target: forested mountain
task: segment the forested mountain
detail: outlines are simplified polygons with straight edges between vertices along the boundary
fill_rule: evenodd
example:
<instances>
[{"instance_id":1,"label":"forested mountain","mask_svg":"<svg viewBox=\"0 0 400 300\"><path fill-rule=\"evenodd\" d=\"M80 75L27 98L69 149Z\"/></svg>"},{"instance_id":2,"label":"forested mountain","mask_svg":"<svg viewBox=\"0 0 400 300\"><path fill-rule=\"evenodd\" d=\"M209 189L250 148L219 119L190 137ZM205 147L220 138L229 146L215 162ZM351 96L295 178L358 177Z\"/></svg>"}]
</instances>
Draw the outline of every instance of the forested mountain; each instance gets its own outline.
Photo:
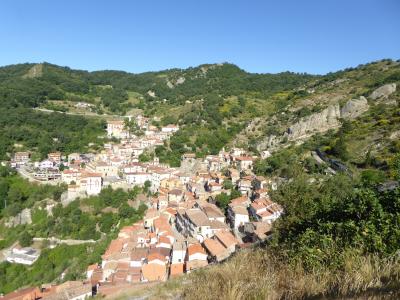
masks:
<instances>
[{"instance_id":1,"label":"forested mountain","mask_svg":"<svg viewBox=\"0 0 400 300\"><path fill-rule=\"evenodd\" d=\"M269 95L277 91L295 88L315 77L310 75L287 72L276 74L253 74L245 72L235 65L226 63L210 65L202 65L198 67L185 69L172 69L163 71L134 74L121 71L99 71L91 72L75 70L46 63L40 64L27 64L13 65L0 68L0 83L1 98L4 106L13 107L20 105L27 107L36 107L48 100L70 100L74 101L81 98L94 101L96 97L100 97L103 105L118 113L124 110L122 106L128 98L126 92L130 91L142 94L148 100L166 100L173 104L182 104L189 100L198 100L211 94L215 94L224 97L243 94L249 92L259 95ZM104 85L112 88L113 92L106 95L104 93Z\"/></svg>"},{"instance_id":2,"label":"forested mountain","mask_svg":"<svg viewBox=\"0 0 400 300\"><path fill-rule=\"evenodd\" d=\"M207 132L216 130L215 126L219 126L225 116L237 116L243 112L245 99L241 98L238 104L229 104L224 113L219 113L219 108L226 104L228 98L251 94L251 98L259 97L263 99L275 92L298 87L315 76L285 72L278 74L250 74L231 64L205 65L184 70L176 69L138 74L134 74L118 71L105 71L91 72L76 70L47 63L13 65L0 68L0 125L0 137L3 142L0 146L0 157L4 159L15 150L14 144L20 144L25 148L36 151L40 157L53 150L67 152L88 150L88 143L100 143L98 137L102 132L104 125L101 120L84 118L80 116L46 114L31 110L34 108L43 108L66 112L78 102L91 104L94 115L102 118L103 113L124 115L139 109L149 116L158 116L162 118L162 123L173 123L189 124ZM236 124L219 128L217 134L217 141L198 151L204 153L215 152L231 139L241 128L239 120ZM178 164L183 144L179 142L178 148L167 161L173 164ZM159 149L160 157L168 157L171 152L167 149ZM200 144L209 137L201 136L196 144Z\"/></svg>"}]
</instances>

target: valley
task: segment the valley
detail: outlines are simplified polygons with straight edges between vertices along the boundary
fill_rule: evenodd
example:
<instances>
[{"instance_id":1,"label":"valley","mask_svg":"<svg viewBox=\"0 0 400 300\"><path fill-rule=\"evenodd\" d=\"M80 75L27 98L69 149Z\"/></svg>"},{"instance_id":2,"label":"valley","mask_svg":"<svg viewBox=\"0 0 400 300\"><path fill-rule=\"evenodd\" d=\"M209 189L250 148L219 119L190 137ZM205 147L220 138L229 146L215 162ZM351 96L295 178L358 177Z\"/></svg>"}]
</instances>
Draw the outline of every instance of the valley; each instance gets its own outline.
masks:
<instances>
[{"instance_id":1,"label":"valley","mask_svg":"<svg viewBox=\"0 0 400 300\"><path fill-rule=\"evenodd\" d=\"M0 246L12 260L0 263L0 292L5 294L29 286L25 294L36 293L51 298L70 290L67 299L97 293L111 298L116 290L125 290L120 297L212 299L226 297L231 299L256 298L287 299L348 296L371 291L398 291L399 264L397 255L399 239L400 121L400 62L391 60L382 60L324 75L297 74L288 72L275 74L252 74L228 63L137 74L115 71L87 72L49 64L23 64L0 68L0 155L2 162L0 177ZM30 247L40 254L28 264L15 263L15 258Z\"/></svg>"}]
</instances>

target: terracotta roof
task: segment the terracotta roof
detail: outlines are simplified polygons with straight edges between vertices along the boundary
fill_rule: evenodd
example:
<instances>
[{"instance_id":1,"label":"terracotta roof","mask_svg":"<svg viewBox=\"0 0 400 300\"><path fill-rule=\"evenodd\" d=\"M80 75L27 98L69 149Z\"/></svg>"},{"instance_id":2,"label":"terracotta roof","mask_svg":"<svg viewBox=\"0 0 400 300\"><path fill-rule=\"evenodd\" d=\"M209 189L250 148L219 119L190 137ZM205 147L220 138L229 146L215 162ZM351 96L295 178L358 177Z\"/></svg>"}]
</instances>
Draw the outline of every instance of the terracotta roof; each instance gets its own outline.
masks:
<instances>
[{"instance_id":1,"label":"terracotta roof","mask_svg":"<svg viewBox=\"0 0 400 300\"><path fill-rule=\"evenodd\" d=\"M182 190L178 189L173 189L169 191L168 194L173 194L171 195L179 196L183 194Z\"/></svg>"},{"instance_id":2,"label":"terracotta roof","mask_svg":"<svg viewBox=\"0 0 400 300\"><path fill-rule=\"evenodd\" d=\"M171 244L170 241L170 239L164 236L160 236L159 239L159 243Z\"/></svg>"},{"instance_id":3,"label":"terracotta roof","mask_svg":"<svg viewBox=\"0 0 400 300\"><path fill-rule=\"evenodd\" d=\"M161 216L154 220L153 224L154 228L161 230L169 230L171 227L169 223L167 218L163 216Z\"/></svg>"},{"instance_id":4,"label":"terracotta roof","mask_svg":"<svg viewBox=\"0 0 400 300\"><path fill-rule=\"evenodd\" d=\"M224 246L227 248L237 245L238 243L237 239L235 238L231 232L227 231L220 231L215 233L215 236L222 244Z\"/></svg>"},{"instance_id":5,"label":"terracotta roof","mask_svg":"<svg viewBox=\"0 0 400 300\"><path fill-rule=\"evenodd\" d=\"M117 265L117 269L118 271L123 270L128 270L129 268L129 264L130 266L129 262L123 262L119 261Z\"/></svg>"},{"instance_id":6,"label":"terracotta roof","mask_svg":"<svg viewBox=\"0 0 400 300\"><path fill-rule=\"evenodd\" d=\"M206 213L207 217L212 218L219 218L224 217L224 215L220 209L217 206L210 204L204 207L203 206L203 211Z\"/></svg>"},{"instance_id":7,"label":"terracotta roof","mask_svg":"<svg viewBox=\"0 0 400 300\"><path fill-rule=\"evenodd\" d=\"M128 269L124 270L117 270L113 275L113 282L117 283L118 282L123 282L127 281L128 273Z\"/></svg>"},{"instance_id":8,"label":"terracotta roof","mask_svg":"<svg viewBox=\"0 0 400 300\"><path fill-rule=\"evenodd\" d=\"M234 214L247 215L248 215L248 213L247 209L243 206L235 206L231 207L231 208L234 213Z\"/></svg>"},{"instance_id":9,"label":"terracotta roof","mask_svg":"<svg viewBox=\"0 0 400 300\"><path fill-rule=\"evenodd\" d=\"M167 212L172 215L176 215L177 211L176 213L176 209L169 207L165 209L165 212Z\"/></svg>"},{"instance_id":10,"label":"terracotta roof","mask_svg":"<svg viewBox=\"0 0 400 300\"><path fill-rule=\"evenodd\" d=\"M201 245L200 243L195 243L197 244L192 244L188 246L187 251L188 251L188 255L190 256L197 253L206 254L206 253L204 249Z\"/></svg>"},{"instance_id":11,"label":"terracotta roof","mask_svg":"<svg viewBox=\"0 0 400 300\"><path fill-rule=\"evenodd\" d=\"M103 254L103 258L111 255L117 253L121 252L121 251L123 247L123 241L120 239L114 239L116 240L112 240L104 255Z\"/></svg>"},{"instance_id":12,"label":"terracotta roof","mask_svg":"<svg viewBox=\"0 0 400 300\"><path fill-rule=\"evenodd\" d=\"M204 212L199 209L190 209L185 211L186 214L192 223L196 225L197 226L205 226L209 225L209 221L207 216Z\"/></svg>"},{"instance_id":13,"label":"terracotta roof","mask_svg":"<svg viewBox=\"0 0 400 300\"><path fill-rule=\"evenodd\" d=\"M131 252L130 256L130 260L132 261L136 261L141 260L147 258L148 250L148 248L136 248Z\"/></svg>"},{"instance_id":14,"label":"terracotta roof","mask_svg":"<svg viewBox=\"0 0 400 300\"><path fill-rule=\"evenodd\" d=\"M98 269L94 270L92 275L90 279L92 285L94 285L98 283L100 281L102 281L103 277L103 270L101 269Z\"/></svg>"},{"instance_id":15,"label":"terracotta roof","mask_svg":"<svg viewBox=\"0 0 400 300\"><path fill-rule=\"evenodd\" d=\"M215 230L216 229L224 229L229 230L229 226L225 223L221 222L217 220L213 220L211 221L210 222L210 228Z\"/></svg>"},{"instance_id":16,"label":"terracotta roof","mask_svg":"<svg viewBox=\"0 0 400 300\"><path fill-rule=\"evenodd\" d=\"M246 196L242 196L231 200L230 204L235 205L244 204L248 201L248 197Z\"/></svg>"},{"instance_id":17,"label":"terracotta roof","mask_svg":"<svg viewBox=\"0 0 400 300\"><path fill-rule=\"evenodd\" d=\"M184 273L184 264L182 263L174 263L176 264L171 264L170 269L170 276L176 276Z\"/></svg>"},{"instance_id":18,"label":"terracotta roof","mask_svg":"<svg viewBox=\"0 0 400 300\"><path fill-rule=\"evenodd\" d=\"M140 275L141 273L141 269L143 268L139 267L130 267L128 271L128 274L133 275Z\"/></svg>"},{"instance_id":19,"label":"terracotta roof","mask_svg":"<svg viewBox=\"0 0 400 300\"><path fill-rule=\"evenodd\" d=\"M86 178L89 177L102 177L102 174L100 173L86 172L82 174L82 177Z\"/></svg>"},{"instance_id":20,"label":"terracotta roof","mask_svg":"<svg viewBox=\"0 0 400 300\"><path fill-rule=\"evenodd\" d=\"M158 281L165 280L166 272L166 267L165 265L153 264L147 264L142 267L142 271L143 277L149 281Z\"/></svg>"},{"instance_id":21,"label":"terracotta roof","mask_svg":"<svg viewBox=\"0 0 400 300\"><path fill-rule=\"evenodd\" d=\"M248 156L241 156L234 158L239 161L253 161L253 158Z\"/></svg>"},{"instance_id":22,"label":"terracotta roof","mask_svg":"<svg viewBox=\"0 0 400 300\"><path fill-rule=\"evenodd\" d=\"M29 287L31 288L27 288L15 291L7 294L3 297L0 297L0 299L5 300L35 300L41 298L41 294L38 288L34 287Z\"/></svg>"},{"instance_id":23,"label":"terracotta roof","mask_svg":"<svg viewBox=\"0 0 400 300\"><path fill-rule=\"evenodd\" d=\"M119 264L115 261L111 261L113 262L108 262L104 265L103 270L116 270L116 269L118 265Z\"/></svg>"},{"instance_id":24,"label":"terracotta roof","mask_svg":"<svg viewBox=\"0 0 400 300\"><path fill-rule=\"evenodd\" d=\"M150 263L155 260L161 260L159 261L165 262L165 256L159 253L152 253L148 255L147 259L149 263Z\"/></svg>"},{"instance_id":25,"label":"terracotta roof","mask_svg":"<svg viewBox=\"0 0 400 300\"><path fill-rule=\"evenodd\" d=\"M149 255L156 253L161 255L165 258L164 259L169 257L171 252L171 249L163 247L159 247L155 248L150 248L149 251Z\"/></svg>"},{"instance_id":26,"label":"terracotta roof","mask_svg":"<svg viewBox=\"0 0 400 300\"><path fill-rule=\"evenodd\" d=\"M204 245L205 247L209 252L212 256L218 256L222 254L226 251L226 249L219 241L212 239L205 239L204 241Z\"/></svg>"}]
</instances>

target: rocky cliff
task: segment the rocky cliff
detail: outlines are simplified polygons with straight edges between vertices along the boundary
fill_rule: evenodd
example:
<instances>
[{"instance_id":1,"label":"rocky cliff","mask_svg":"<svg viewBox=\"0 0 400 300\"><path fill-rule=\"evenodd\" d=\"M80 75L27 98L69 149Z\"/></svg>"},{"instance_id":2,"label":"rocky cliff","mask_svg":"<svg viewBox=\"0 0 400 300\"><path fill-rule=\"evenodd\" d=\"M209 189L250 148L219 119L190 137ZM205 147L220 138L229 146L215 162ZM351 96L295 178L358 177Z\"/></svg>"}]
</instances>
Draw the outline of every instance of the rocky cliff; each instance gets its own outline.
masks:
<instances>
[{"instance_id":1,"label":"rocky cliff","mask_svg":"<svg viewBox=\"0 0 400 300\"><path fill-rule=\"evenodd\" d=\"M306 139L317 133L322 133L332 129L338 129L341 125L340 119L352 119L356 118L368 110L369 106L366 98L361 96L359 99L352 99L346 102L344 106L341 109L339 104L331 105L321 111L302 118L297 122L288 127L286 131L281 136L271 135L260 142L257 147L259 151L268 149L273 151L281 147L284 147L287 142L292 142L301 141Z\"/></svg>"},{"instance_id":2,"label":"rocky cliff","mask_svg":"<svg viewBox=\"0 0 400 300\"><path fill-rule=\"evenodd\" d=\"M371 100L375 100L382 97L385 98L386 98L396 91L396 84L394 83L390 83L392 84L387 84L378 88L379 89L374 90L370 96Z\"/></svg>"}]
</instances>

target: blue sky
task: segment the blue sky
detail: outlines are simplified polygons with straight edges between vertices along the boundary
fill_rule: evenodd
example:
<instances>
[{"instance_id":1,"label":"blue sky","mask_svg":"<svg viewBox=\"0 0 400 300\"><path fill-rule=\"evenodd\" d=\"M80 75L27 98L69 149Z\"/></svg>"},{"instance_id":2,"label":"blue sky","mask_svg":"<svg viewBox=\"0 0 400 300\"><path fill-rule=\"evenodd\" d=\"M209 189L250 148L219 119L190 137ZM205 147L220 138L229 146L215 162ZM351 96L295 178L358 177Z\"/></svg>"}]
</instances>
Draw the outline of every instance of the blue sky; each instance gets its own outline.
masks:
<instances>
[{"instance_id":1,"label":"blue sky","mask_svg":"<svg viewBox=\"0 0 400 300\"><path fill-rule=\"evenodd\" d=\"M255 1L184 0L135 1L67 0L62 1L50 0L1 0L0 5L0 65L28 62L48 62L88 70L115 69L133 72L140 72L177 67L183 68L204 63L231 62L250 72L278 72L287 70L320 74L383 58L400 59L400 0L309 0Z\"/></svg>"}]
</instances>

